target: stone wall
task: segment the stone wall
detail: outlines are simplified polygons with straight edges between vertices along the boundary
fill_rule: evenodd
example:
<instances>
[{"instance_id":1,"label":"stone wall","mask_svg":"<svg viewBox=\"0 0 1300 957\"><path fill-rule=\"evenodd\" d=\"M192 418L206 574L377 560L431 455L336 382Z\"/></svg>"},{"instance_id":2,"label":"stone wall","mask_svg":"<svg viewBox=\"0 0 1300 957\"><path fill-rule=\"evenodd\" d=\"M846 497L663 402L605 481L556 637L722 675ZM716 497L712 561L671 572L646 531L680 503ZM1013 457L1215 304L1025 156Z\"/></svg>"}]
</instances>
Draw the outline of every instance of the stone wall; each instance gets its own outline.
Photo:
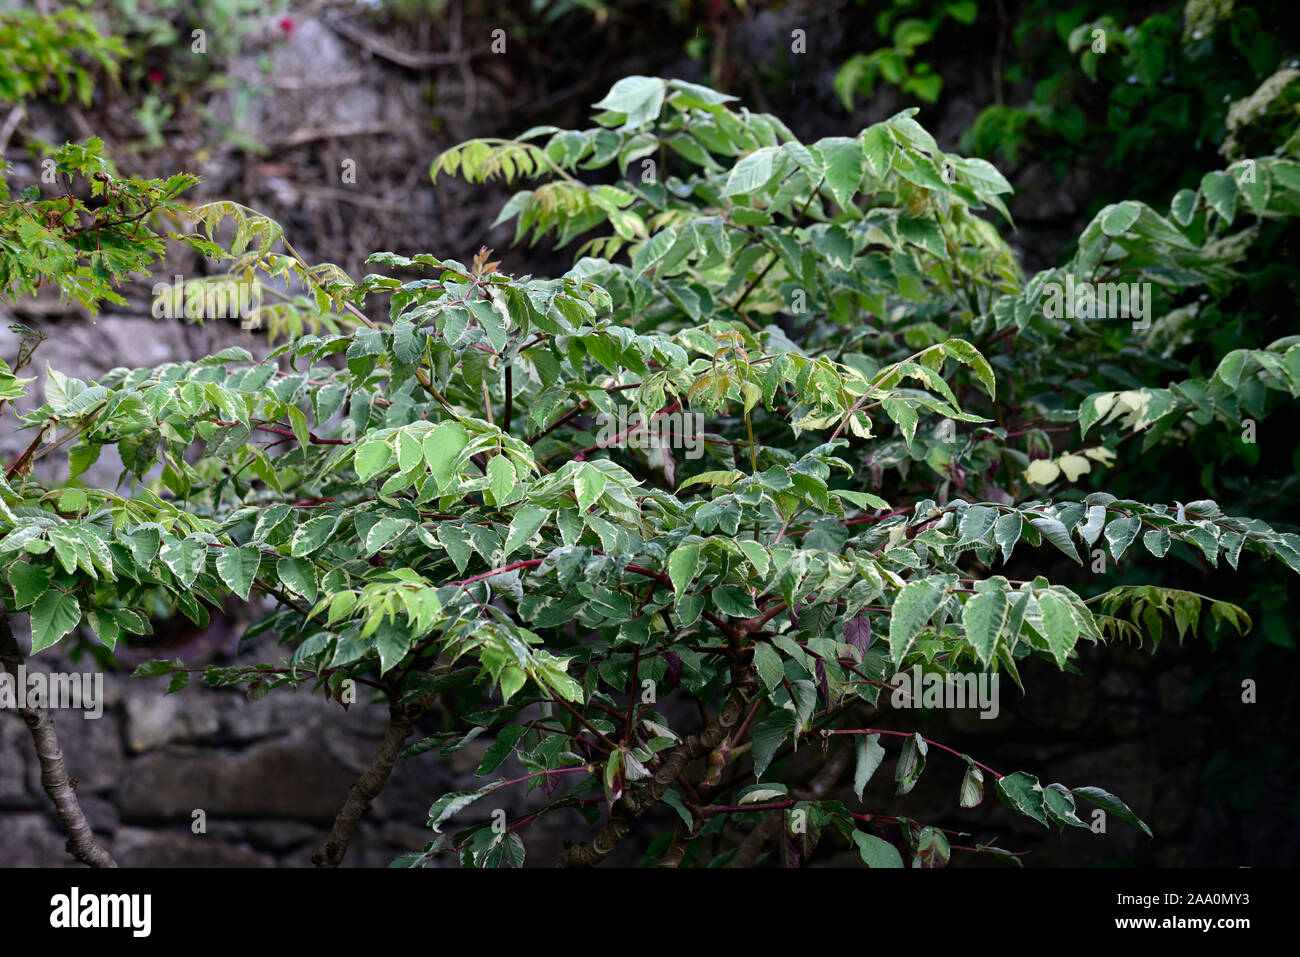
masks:
<instances>
[{"instance_id":1,"label":"stone wall","mask_svg":"<svg viewBox=\"0 0 1300 957\"><path fill-rule=\"evenodd\" d=\"M1261 769L1257 804L1236 809L1206 781L1206 768L1217 748L1229 745L1246 755L1277 717L1270 707L1241 704L1239 679L1227 673L1193 704L1192 681L1207 665L1196 649L1165 645L1155 654L1122 646L1088 650L1081 678L1031 663L1025 667L1027 698L1009 685L1002 689L1002 715L987 721L972 711L880 714L881 726L916 729L1003 772L1027 770L1046 782L1101 786L1124 799L1156 832L1153 840L1111 816L1105 835L1073 830L1057 836L1000 804L989 780L983 805L968 811L956 806L963 762L932 747L925 771L911 796L893 797L893 743L861 806L846 785L833 795L854 809L896 815L973 834L953 844L989 843L1027 855L1030 866L1111 864L1149 866L1285 866L1300 859L1286 768ZM368 767L385 730L387 707L361 700L346 710L324 697L278 691L251 703L239 689L211 689L196 682L174 696L163 696L163 681L106 676L104 715L90 721L74 710L53 712L70 773L78 778L78 795L94 829L123 866L308 866L353 781ZM492 739L485 734L449 756L433 751L399 762L388 787L362 821L344 866L387 866L398 854L420 849L432 834L424 825L429 805L445 792L479 786L474 772ZM15 713L0 710L0 866L74 866L44 792L27 730ZM566 810L522 831L531 866L552 863L565 841L586 839L591 829ZM512 820L540 805L541 797L515 786L457 816L454 828L486 819L499 806ZM634 865L651 836L672 825L673 813L661 807L611 860ZM69 660L57 649L30 662L41 669L82 671L94 666ZM847 849L818 858L822 864L852 864L857 853ZM953 865L976 866L995 863L986 856L957 853ZM219 661L232 661L230 654L195 643L188 650ZM206 815L206 833L191 832L194 810ZM234 660L253 661L265 648L240 651ZM426 732L441 727L436 711L425 719ZM512 759L500 770L511 777L522 773ZM802 760L816 760L817 748L808 747Z\"/></svg>"}]
</instances>

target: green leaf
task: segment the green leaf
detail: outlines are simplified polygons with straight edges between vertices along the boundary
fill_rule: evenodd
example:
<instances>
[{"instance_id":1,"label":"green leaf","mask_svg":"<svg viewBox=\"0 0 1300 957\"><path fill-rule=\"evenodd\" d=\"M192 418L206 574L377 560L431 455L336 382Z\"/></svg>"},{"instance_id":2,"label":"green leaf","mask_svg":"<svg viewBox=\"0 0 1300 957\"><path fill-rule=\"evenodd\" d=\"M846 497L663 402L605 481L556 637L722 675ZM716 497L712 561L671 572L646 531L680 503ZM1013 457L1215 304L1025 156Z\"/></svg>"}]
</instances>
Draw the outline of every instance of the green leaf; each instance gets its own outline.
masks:
<instances>
[{"instance_id":1,"label":"green leaf","mask_svg":"<svg viewBox=\"0 0 1300 957\"><path fill-rule=\"evenodd\" d=\"M585 512L598 500L605 490L607 482L606 475L590 463L584 461L574 473L574 488L577 499L579 510Z\"/></svg>"},{"instance_id":2,"label":"green leaf","mask_svg":"<svg viewBox=\"0 0 1300 957\"><path fill-rule=\"evenodd\" d=\"M231 546L220 549L215 563L219 575L231 590L243 600L247 600L254 580L260 566L261 554L255 546L246 546L236 547Z\"/></svg>"},{"instance_id":3,"label":"green leaf","mask_svg":"<svg viewBox=\"0 0 1300 957\"><path fill-rule=\"evenodd\" d=\"M32 636L32 654L37 653L53 645L73 630L81 622L81 611L79 602L75 596L56 589L45 592L34 604L30 613Z\"/></svg>"},{"instance_id":4,"label":"green leaf","mask_svg":"<svg viewBox=\"0 0 1300 957\"><path fill-rule=\"evenodd\" d=\"M1083 564L1076 547L1067 529L1059 520L1048 517L1035 517L1030 519L1031 524L1041 532L1043 537L1078 564Z\"/></svg>"},{"instance_id":5,"label":"green leaf","mask_svg":"<svg viewBox=\"0 0 1300 957\"><path fill-rule=\"evenodd\" d=\"M475 773L478 777L492 773L499 767L513 751L516 744L528 729L525 725L507 725L498 732L495 741L485 752L480 764Z\"/></svg>"},{"instance_id":6,"label":"green leaf","mask_svg":"<svg viewBox=\"0 0 1300 957\"><path fill-rule=\"evenodd\" d=\"M617 81L604 98L593 105L597 108L626 115L625 127L630 129L643 125L659 115L667 90L667 83L663 79L637 75L626 77Z\"/></svg>"},{"instance_id":7,"label":"green leaf","mask_svg":"<svg viewBox=\"0 0 1300 957\"><path fill-rule=\"evenodd\" d=\"M996 522L994 530L994 539L1001 548L1003 563L1009 561L1015 545L1019 541L1023 527L1023 520L1020 514L1015 512L1010 512L1001 515Z\"/></svg>"},{"instance_id":8,"label":"green leaf","mask_svg":"<svg viewBox=\"0 0 1300 957\"><path fill-rule=\"evenodd\" d=\"M885 123L878 123L865 130L862 136L864 154L873 173L878 178L883 178L886 172L890 169L892 157L896 147Z\"/></svg>"},{"instance_id":9,"label":"green leaf","mask_svg":"<svg viewBox=\"0 0 1300 957\"><path fill-rule=\"evenodd\" d=\"M945 593L927 580L910 582L899 594L892 605L889 629L889 644L892 661L896 667L901 663L912 643L943 604Z\"/></svg>"},{"instance_id":10,"label":"green leaf","mask_svg":"<svg viewBox=\"0 0 1300 957\"><path fill-rule=\"evenodd\" d=\"M978 806L983 801L983 771L973 763L969 763L961 783L959 803L961 807L968 808Z\"/></svg>"},{"instance_id":11,"label":"green leaf","mask_svg":"<svg viewBox=\"0 0 1300 957\"><path fill-rule=\"evenodd\" d=\"M772 179L774 171L774 162L778 152L778 147L762 147L747 155L734 166L728 178L725 188L726 195L732 196L751 193L762 188Z\"/></svg>"},{"instance_id":12,"label":"green leaf","mask_svg":"<svg viewBox=\"0 0 1300 957\"><path fill-rule=\"evenodd\" d=\"M85 472L99 458L102 446L98 444L79 444L69 453L70 479Z\"/></svg>"},{"instance_id":13,"label":"green leaf","mask_svg":"<svg viewBox=\"0 0 1300 957\"><path fill-rule=\"evenodd\" d=\"M1127 517L1111 521L1105 528L1105 535L1113 559L1118 562L1136 537L1141 528L1141 520L1136 517Z\"/></svg>"},{"instance_id":14,"label":"green leaf","mask_svg":"<svg viewBox=\"0 0 1300 957\"><path fill-rule=\"evenodd\" d=\"M972 505L966 509L960 521L957 544L959 547L981 541L993 528L999 517L997 509L981 505Z\"/></svg>"},{"instance_id":15,"label":"green leaf","mask_svg":"<svg viewBox=\"0 0 1300 957\"><path fill-rule=\"evenodd\" d=\"M896 767L895 779L898 784L896 795L905 795L913 789L924 769L928 745L918 732L904 741L904 746Z\"/></svg>"},{"instance_id":16,"label":"green leaf","mask_svg":"<svg viewBox=\"0 0 1300 957\"><path fill-rule=\"evenodd\" d=\"M294 557L306 557L318 550L331 536L339 523L339 515L326 515L308 520L296 529L291 540L290 555Z\"/></svg>"},{"instance_id":17,"label":"green leaf","mask_svg":"<svg viewBox=\"0 0 1300 957\"><path fill-rule=\"evenodd\" d=\"M999 796L1010 808L1047 826L1048 822L1044 805L1043 789L1037 778L1024 772L1016 772L998 779L997 788Z\"/></svg>"},{"instance_id":18,"label":"green leaf","mask_svg":"<svg viewBox=\"0 0 1300 957\"><path fill-rule=\"evenodd\" d=\"M499 506L509 502L516 483L516 477L514 467L505 454L496 454L488 463L489 488L495 502Z\"/></svg>"},{"instance_id":19,"label":"green leaf","mask_svg":"<svg viewBox=\"0 0 1300 957\"><path fill-rule=\"evenodd\" d=\"M402 661L409 650L412 636L409 632L393 627L385 627L378 630L375 637L375 642L380 660L380 675L385 674Z\"/></svg>"},{"instance_id":20,"label":"green leaf","mask_svg":"<svg viewBox=\"0 0 1300 957\"><path fill-rule=\"evenodd\" d=\"M854 790L860 803L863 799L863 795L865 787L883 760L886 751L879 743L880 734L855 735L856 757L854 780Z\"/></svg>"},{"instance_id":21,"label":"green leaf","mask_svg":"<svg viewBox=\"0 0 1300 957\"><path fill-rule=\"evenodd\" d=\"M516 550L528 542L539 530L550 514L551 510L529 505L519 508L512 519L506 538L502 560L506 559Z\"/></svg>"},{"instance_id":22,"label":"green leaf","mask_svg":"<svg viewBox=\"0 0 1300 957\"><path fill-rule=\"evenodd\" d=\"M1049 648L1059 667L1063 667L1078 638L1080 629L1067 600L1050 591L1042 591L1036 595L1042 615L1042 625Z\"/></svg>"},{"instance_id":23,"label":"green leaf","mask_svg":"<svg viewBox=\"0 0 1300 957\"><path fill-rule=\"evenodd\" d=\"M1068 825L1084 829L1090 829L1088 825L1078 818L1075 807L1075 803L1070 792L1059 785L1050 785L1043 790L1045 808L1051 819L1060 827Z\"/></svg>"},{"instance_id":24,"label":"green leaf","mask_svg":"<svg viewBox=\"0 0 1300 957\"><path fill-rule=\"evenodd\" d=\"M901 855L895 846L879 837L855 830L852 835L854 841L865 864L871 868L900 868L904 867Z\"/></svg>"},{"instance_id":25,"label":"green leaf","mask_svg":"<svg viewBox=\"0 0 1300 957\"><path fill-rule=\"evenodd\" d=\"M496 789L505 779L500 779L473 790L452 792L441 797L430 807L428 824L436 832L440 833L439 826L460 811L485 795Z\"/></svg>"},{"instance_id":26,"label":"green leaf","mask_svg":"<svg viewBox=\"0 0 1300 957\"><path fill-rule=\"evenodd\" d=\"M393 461L393 450L386 440L369 440L358 444L354 454L354 468L360 481L364 482L388 466Z\"/></svg>"},{"instance_id":27,"label":"green leaf","mask_svg":"<svg viewBox=\"0 0 1300 957\"><path fill-rule=\"evenodd\" d=\"M411 527L411 523L405 519L387 517L377 520L366 532L364 544L364 555L369 556L381 550L400 536Z\"/></svg>"},{"instance_id":28,"label":"green leaf","mask_svg":"<svg viewBox=\"0 0 1300 957\"><path fill-rule=\"evenodd\" d=\"M14 593L14 608L21 609L28 607L47 591L52 575L52 568L44 565L34 566L24 561L18 561L7 569L7 576Z\"/></svg>"},{"instance_id":29,"label":"green leaf","mask_svg":"<svg viewBox=\"0 0 1300 957\"><path fill-rule=\"evenodd\" d=\"M974 648L981 662L987 665L992 663L995 655L997 640L1007 622L1009 614L1009 604L1006 593L1006 586L994 580L987 580L976 583L976 594L966 601L962 610L962 623L967 639Z\"/></svg>"},{"instance_id":30,"label":"green leaf","mask_svg":"<svg viewBox=\"0 0 1300 957\"><path fill-rule=\"evenodd\" d=\"M668 573L676 594L684 593L697 573L700 565L700 547L698 543L684 543L676 548L669 558L668 565Z\"/></svg>"},{"instance_id":31,"label":"green leaf","mask_svg":"<svg viewBox=\"0 0 1300 957\"><path fill-rule=\"evenodd\" d=\"M307 559L286 557L278 560L276 564L276 573L283 585L291 592L300 596L310 603L314 603L318 596L318 585L314 565Z\"/></svg>"},{"instance_id":32,"label":"green leaf","mask_svg":"<svg viewBox=\"0 0 1300 957\"><path fill-rule=\"evenodd\" d=\"M694 819L690 810L686 808L680 796L675 789L669 788L664 794L662 800L675 811L686 827L694 829Z\"/></svg>"},{"instance_id":33,"label":"green leaf","mask_svg":"<svg viewBox=\"0 0 1300 957\"><path fill-rule=\"evenodd\" d=\"M304 413L292 404L285 408L293 433L300 446L307 449L310 444L310 436L307 419Z\"/></svg>"},{"instance_id":34,"label":"green leaf","mask_svg":"<svg viewBox=\"0 0 1300 957\"><path fill-rule=\"evenodd\" d=\"M1128 201L1108 207L1099 214L1101 220L1100 225L1103 232L1108 236L1116 237L1121 236L1138 220L1142 207L1140 203Z\"/></svg>"},{"instance_id":35,"label":"green leaf","mask_svg":"<svg viewBox=\"0 0 1300 957\"><path fill-rule=\"evenodd\" d=\"M1224 220L1225 224L1230 225L1235 216L1236 209L1237 187L1231 176L1221 171L1215 170L1206 173L1202 179L1200 189L1209 206Z\"/></svg>"},{"instance_id":36,"label":"green leaf","mask_svg":"<svg viewBox=\"0 0 1300 957\"><path fill-rule=\"evenodd\" d=\"M784 742L790 739L795 729L795 717L790 710L775 707L755 728L752 736L754 768L755 777L760 780L768 768L776 752Z\"/></svg>"},{"instance_id":37,"label":"green leaf","mask_svg":"<svg viewBox=\"0 0 1300 957\"><path fill-rule=\"evenodd\" d=\"M1152 831L1123 801L1106 791L1100 788L1089 786L1072 789L1072 794L1078 797L1082 797L1140 829L1149 837L1153 836Z\"/></svg>"},{"instance_id":38,"label":"green leaf","mask_svg":"<svg viewBox=\"0 0 1300 957\"><path fill-rule=\"evenodd\" d=\"M780 686L784 678L784 667L780 656L767 642L757 642L754 646L754 662L760 677L770 693Z\"/></svg>"},{"instance_id":39,"label":"green leaf","mask_svg":"<svg viewBox=\"0 0 1300 957\"><path fill-rule=\"evenodd\" d=\"M454 421L445 421L438 425L425 439L423 443L424 458L437 483L439 490L448 490L451 481L453 464L462 451L469 442L469 437L464 427Z\"/></svg>"},{"instance_id":40,"label":"green leaf","mask_svg":"<svg viewBox=\"0 0 1300 957\"><path fill-rule=\"evenodd\" d=\"M912 866L921 869L946 867L950 857L951 849L948 841L943 832L934 827L928 826L923 828L917 839L917 844Z\"/></svg>"},{"instance_id":41,"label":"green leaf","mask_svg":"<svg viewBox=\"0 0 1300 957\"><path fill-rule=\"evenodd\" d=\"M941 343L941 350L944 355L968 366L992 399L996 399L996 381L990 364L974 346L960 338L953 338Z\"/></svg>"},{"instance_id":42,"label":"green leaf","mask_svg":"<svg viewBox=\"0 0 1300 957\"><path fill-rule=\"evenodd\" d=\"M859 189L866 166L866 158L861 140L842 137L826 137L815 144L826 163L825 181L837 204L843 208L848 208L854 195Z\"/></svg>"}]
</instances>

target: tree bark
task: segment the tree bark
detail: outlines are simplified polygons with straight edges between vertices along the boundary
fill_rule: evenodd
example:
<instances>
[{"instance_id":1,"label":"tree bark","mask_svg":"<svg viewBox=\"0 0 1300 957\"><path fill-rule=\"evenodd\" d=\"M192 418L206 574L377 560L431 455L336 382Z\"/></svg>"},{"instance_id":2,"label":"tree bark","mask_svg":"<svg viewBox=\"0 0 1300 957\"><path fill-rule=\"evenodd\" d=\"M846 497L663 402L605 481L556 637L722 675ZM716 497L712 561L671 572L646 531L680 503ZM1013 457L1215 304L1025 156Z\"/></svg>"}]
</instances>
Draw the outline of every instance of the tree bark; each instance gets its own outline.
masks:
<instances>
[{"instance_id":1,"label":"tree bark","mask_svg":"<svg viewBox=\"0 0 1300 957\"><path fill-rule=\"evenodd\" d=\"M678 745L646 786L626 793L611 810L607 822L590 842L568 848L561 855L557 863L558 867L592 867L599 863L627 836L633 823L656 805L689 762L709 754L719 746L730 731L742 718L756 690L756 681L747 667L735 670L732 688L722 709L710 724Z\"/></svg>"},{"instance_id":2,"label":"tree bark","mask_svg":"<svg viewBox=\"0 0 1300 957\"><path fill-rule=\"evenodd\" d=\"M358 822L385 786L407 739L414 730L414 725L429 707L428 703L422 702L405 707L394 702L390 706L390 721L383 740L370 767L353 785L334 822L327 840L311 859L317 867L337 867L343 860Z\"/></svg>"},{"instance_id":3,"label":"tree bark","mask_svg":"<svg viewBox=\"0 0 1300 957\"><path fill-rule=\"evenodd\" d=\"M51 715L45 707L22 707L17 710L26 724L32 737L41 771L41 783L51 801L68 836L66 848L75 859L91 867L104 868L118 867L115 860L97 841L80 805L70 780ZM20 669L24 662L23 653L13 633L8 613L0 606L0 666L11 675L15 683L19 680Z\"/></svg>"}]
</instances>

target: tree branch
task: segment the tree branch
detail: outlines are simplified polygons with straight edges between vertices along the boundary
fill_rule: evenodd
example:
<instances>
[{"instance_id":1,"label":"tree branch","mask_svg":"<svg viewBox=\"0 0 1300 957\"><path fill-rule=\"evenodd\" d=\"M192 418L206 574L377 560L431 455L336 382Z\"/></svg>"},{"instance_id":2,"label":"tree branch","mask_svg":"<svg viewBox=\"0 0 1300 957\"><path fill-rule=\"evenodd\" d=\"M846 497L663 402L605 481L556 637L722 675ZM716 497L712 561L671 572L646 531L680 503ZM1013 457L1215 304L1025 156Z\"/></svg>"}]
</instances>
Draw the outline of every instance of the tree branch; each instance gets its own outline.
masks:
<instances>
[{"instance_id":1,"label":"tree branch","mask_svg":"<svg viewBox=\"0 0 1300 957\"><path fill-rule=\"evenodd\" d=\"M632 824L658 803L689 762L710 754L725 740L729 732L742 718L758 686L748 664L734 663L732 671L732 688L723 707L714 720L699 732L687 738L673 750L647 785L634 791L629 790L611 810L607 822L590 842L568 848L561 855L557 863L558 867L592 867L601 862L629 833Z\"/></svg>"},{"instance_id":2,"label":"tree branch","mask_svg":"<svg viewBox=\"0 0 1300 957\"><path fill-rule=\"evenodd\" d=\"M97 841L80 805L71 783L51 715L45 707L25 707L18 709L32 736L41 771L41 782L55 809L68 835L66 849L78 861L97 868L116 868L117 864L110 854ZM8 613L0 605L0 666L17 681L25 659L11 628Z\"/></svg>"},{"instance_id":3,"label":"tree branch","mask_svg":"<svg viewBox=\"0 0 1300 957\"><path fill-rule=\"evenodd\" d=\"M727 866L733 868L747 868L753 865L763 847L783 830L785 810L775 810L767 813L762 820L745 839ZM848 749L840 749L825 762L822 768L805 789L796 789L791 793L799 800L819 801L835 786L848 765L849 753Z\"/></svg>"},{"instance_id":4,"label":"tree branch","mask_svg":"<svg viewBox=\"0 0 1300 957\"><path fill-rule=\"evenodd\" d=\"M353 785L335 820L329 836L318 852L311 859L317 867L337 867L342 861L347 851L357 823L386 784L407 738L412 734L415 724L431 706L431 700L422 699L406 706L393 702L390 706L390 721L383 740L370 767Z\"/></svg>"}]
</instances>

